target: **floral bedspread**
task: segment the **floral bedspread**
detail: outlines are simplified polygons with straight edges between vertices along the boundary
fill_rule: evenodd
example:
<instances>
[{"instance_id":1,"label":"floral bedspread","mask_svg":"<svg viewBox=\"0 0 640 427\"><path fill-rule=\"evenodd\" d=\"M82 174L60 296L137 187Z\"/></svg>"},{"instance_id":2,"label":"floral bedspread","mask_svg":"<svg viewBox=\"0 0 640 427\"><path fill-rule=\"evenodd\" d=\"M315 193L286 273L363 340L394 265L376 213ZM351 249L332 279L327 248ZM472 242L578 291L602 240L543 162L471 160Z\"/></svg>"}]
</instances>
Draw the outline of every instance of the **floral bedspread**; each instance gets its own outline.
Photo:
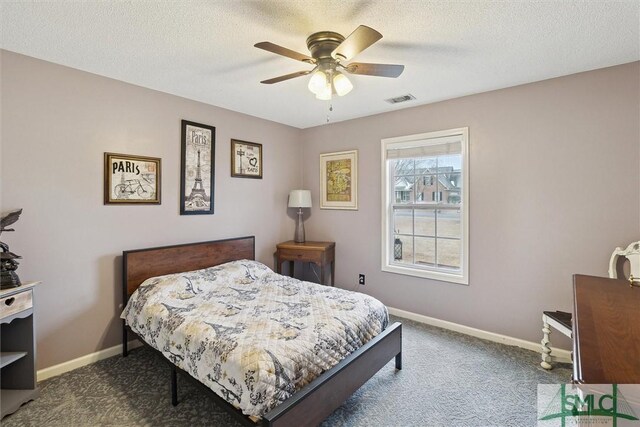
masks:
<instances>
[{"instance_id":1,"label":"floral bedspread","mask_svg":"<svg viewBox=\"0 0 640 427\"><path fill-rule=\"evenodd\" d=\"M121 316L132 329L149 344L161 352L176 365L190 374L247 415L260 417L381 332L388 324L387 307L371 296L298 280L277 274L257 261L241 260L201 270L152 278L145 281L131 297Z\"/></svg>"}]
</instances>

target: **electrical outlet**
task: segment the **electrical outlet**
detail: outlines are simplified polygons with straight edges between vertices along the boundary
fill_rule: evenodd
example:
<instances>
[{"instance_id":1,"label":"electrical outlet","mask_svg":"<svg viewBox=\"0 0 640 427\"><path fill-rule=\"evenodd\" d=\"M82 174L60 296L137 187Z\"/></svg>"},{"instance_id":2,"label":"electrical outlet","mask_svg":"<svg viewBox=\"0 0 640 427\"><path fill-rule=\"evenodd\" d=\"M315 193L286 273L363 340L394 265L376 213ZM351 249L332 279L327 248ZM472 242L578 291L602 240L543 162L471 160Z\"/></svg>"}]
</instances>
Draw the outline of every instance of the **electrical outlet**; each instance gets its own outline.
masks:
<instances>
[{"instance_id":1,"label":"electrical outlet","mask_svg":"<svg viewBox=\"0 0 640 427\"><path fill-rule=\"evenodd\" d=\"M365 275L363 274L359 274L358 284L359 283L361 285L365 285Z\"/></svg>"}]
</instances>

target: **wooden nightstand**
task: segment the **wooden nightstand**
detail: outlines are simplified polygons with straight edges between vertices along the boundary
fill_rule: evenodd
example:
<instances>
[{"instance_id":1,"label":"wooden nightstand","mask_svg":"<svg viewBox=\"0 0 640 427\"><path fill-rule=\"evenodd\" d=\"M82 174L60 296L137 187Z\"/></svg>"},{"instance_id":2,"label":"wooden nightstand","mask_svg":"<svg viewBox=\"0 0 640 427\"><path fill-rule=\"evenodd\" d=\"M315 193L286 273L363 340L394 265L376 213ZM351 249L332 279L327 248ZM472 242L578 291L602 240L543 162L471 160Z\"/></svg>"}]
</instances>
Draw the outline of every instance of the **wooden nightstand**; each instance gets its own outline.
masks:
<instances>
[{"instance_id":1,"label":"wooden nightstand","mask_svg":"<svg viewBox=\"0 0 640 427\"><path fill-rule=\"evenodd\" d=\"M290 274L293 278L294 264L295 261L307 262L315 264L320 268L320 283L325 285L324 274L326 265L330 263L331 269L331 286L335 285L334 277L335 273L335 242L313 242L309 241L302 243L296 243L293 240L277 244L276 259L276 272L281 273L282 262L286 261L290 261Z\"/></svg>"}]
</instances>

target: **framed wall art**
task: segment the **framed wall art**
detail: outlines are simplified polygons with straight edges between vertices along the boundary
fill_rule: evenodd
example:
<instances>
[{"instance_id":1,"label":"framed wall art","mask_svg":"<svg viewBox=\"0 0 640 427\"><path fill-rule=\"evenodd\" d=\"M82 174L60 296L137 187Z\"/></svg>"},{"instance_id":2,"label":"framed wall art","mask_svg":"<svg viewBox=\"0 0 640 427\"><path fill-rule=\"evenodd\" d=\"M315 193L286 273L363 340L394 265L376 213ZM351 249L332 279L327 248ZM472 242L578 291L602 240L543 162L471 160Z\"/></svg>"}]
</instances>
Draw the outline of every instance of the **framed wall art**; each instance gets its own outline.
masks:
<instances>
[{"instance_id":1,"label":"framed wall art","mask_svg":"<svg viewBox=\"0 0 640 427\"><path fill-rule=\"evenodd\" d=\"M358 156L357 150L320 154L320 209L337 209L358 210L357 194L358 174L357 170Z\"/></svg>"},{"instance_id":2,"label":"framed wall art","mask_svg":"<svg viewBox=\"0 0 640 427\"><path fill-rule=\"evenodd\" d=\"M239 140L231 139L231 177L238 177L262 179L262 144L260 144Z\"/></svg>"},{"instance_id":3,"label":"framed wall art","mask_svg":"<svg viewBox=\"0 0 640 427\"><path fill-rule=\"evenodd\" d=\"M161 184L161 158L112 153L104 153L104 204L160 204Z\"/></svg>"},{"instance_id":4,"label":"framed wall art","mask_svg":"<svg viewBox=\"0 0 640 427\"><path fill-rule=\"evenodd\" d=\"M214 214L214 186L215 164L215 127L182 120L181 132L182 136L181 159L181 179L180 196L181 204L180 211L181 215Z\"/></svg>"}]
</instances>

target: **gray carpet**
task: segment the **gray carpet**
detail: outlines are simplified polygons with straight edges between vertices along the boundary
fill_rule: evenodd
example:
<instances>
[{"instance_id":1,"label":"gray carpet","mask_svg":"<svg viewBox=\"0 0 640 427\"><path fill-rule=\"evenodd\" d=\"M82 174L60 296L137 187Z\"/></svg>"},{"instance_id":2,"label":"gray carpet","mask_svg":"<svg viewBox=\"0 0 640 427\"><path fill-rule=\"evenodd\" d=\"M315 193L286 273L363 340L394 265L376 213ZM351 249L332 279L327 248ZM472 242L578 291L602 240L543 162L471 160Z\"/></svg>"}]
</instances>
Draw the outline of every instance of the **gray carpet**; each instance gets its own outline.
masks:
<instances>
[{"instance_id":1,"label":"gray carpet","mask_svg":"<svg viewBox=\"0 0 640 427\"><path fill-rule=\"evenodd\" d=\"M403 319L395 319L403 322L403 371L396 371L392 361L370 380L324 422L323 426L536 426L536 392L538 383L568 383L571 375L570 365L558 365L549 373L539 367L539 353L494 343ZM2 420L2 427L21 426L235 426L241 425L219 407L197 386L179 377L179 406L170 405L169 386L169 368L160 358L145 348L133 350L127 359L117 356L39 383L42 396Z\"/></svg>"}]
</instances>

